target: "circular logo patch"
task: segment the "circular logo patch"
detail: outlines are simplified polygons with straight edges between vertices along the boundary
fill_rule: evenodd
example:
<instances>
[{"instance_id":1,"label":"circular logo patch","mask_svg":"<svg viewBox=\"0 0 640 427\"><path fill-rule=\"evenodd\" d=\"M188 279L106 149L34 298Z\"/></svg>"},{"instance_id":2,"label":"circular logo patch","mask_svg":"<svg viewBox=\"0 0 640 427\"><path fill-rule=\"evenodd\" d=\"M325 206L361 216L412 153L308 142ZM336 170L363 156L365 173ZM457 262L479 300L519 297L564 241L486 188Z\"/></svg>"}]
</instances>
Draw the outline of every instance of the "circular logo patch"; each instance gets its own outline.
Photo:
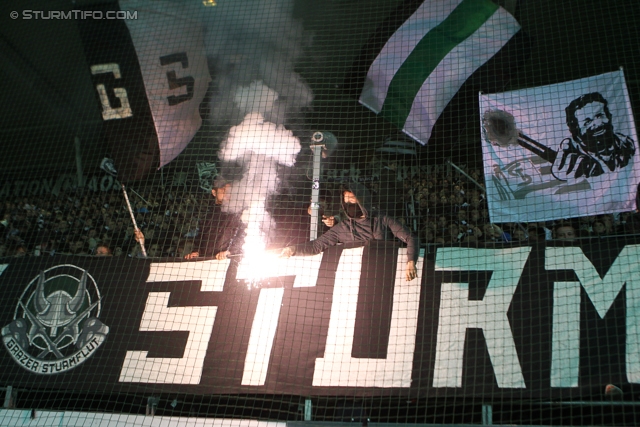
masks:
<instances>
[{"instance_id":1,"label":"circular logo patch","mask_svg":"<svg viewBox=\"0 0 640 427\"><path fill-rule=\"evenodd\" d=\"M55 266L39 273L25 288L16 306L12 322L1 329L2 340L11 357L22 367L32 373L49 375L61 373L71 370L91 357L104 342L110 328L99 320L101 308L101 296L95 280L85 269L69 264Z\"/></svg>"}]
</instances>

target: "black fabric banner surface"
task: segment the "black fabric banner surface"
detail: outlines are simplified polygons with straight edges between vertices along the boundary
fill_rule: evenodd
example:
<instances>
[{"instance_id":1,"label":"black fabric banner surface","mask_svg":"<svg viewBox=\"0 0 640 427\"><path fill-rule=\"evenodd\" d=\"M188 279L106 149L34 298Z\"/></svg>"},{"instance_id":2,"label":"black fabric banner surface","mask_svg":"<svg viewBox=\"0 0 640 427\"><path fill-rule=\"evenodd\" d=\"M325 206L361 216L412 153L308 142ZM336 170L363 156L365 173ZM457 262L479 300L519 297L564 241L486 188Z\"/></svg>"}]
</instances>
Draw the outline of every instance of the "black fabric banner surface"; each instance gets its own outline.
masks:
<instances>
[{"instance_id":1,"label":"black fabric banner surface","mask_svg":"<svg viewBox=\"0 0 640 427\"><path fill-rule=\"evenodd\" d=\"M206 394L251 393L268 394L386 396L394 395L499 396L543 398L587 395L609 383L634 389L640 381L639 282L640 241L623 238L599 240L578 247L565 244L528 246L444 247L420 260L421 276L412 282L404 281L404 250L387 243L355 248L335 247L315 257L296 257L281 261L280 272L260 281L245 281L242 261L187 261L55 256L4 259L0 263L0 325L4 345L0 350L0 384L23 388L81 390L149 391Z\"/></svg>"},{"instance_id":2,"label":"black fabric banner surface","mask_svg":"<svg viewBox=\"0 0 640 427\"><path fill-rule=\"evenodd\" d=\"M120 180L124 181L140 179L155 168L159 167L159 152L158 139L150 106L148 101L137 55L125 21L112 19L98 20L77 20L80 35L84 46L85 54L96 90L97 105L101 106L103 122L103 136L105 140L105 155L109 154L115 161ZM114 13L121 10L116 2L91 7L88 11L102 13L105 17L108 12Z\"/></svg>"}]
</instances>

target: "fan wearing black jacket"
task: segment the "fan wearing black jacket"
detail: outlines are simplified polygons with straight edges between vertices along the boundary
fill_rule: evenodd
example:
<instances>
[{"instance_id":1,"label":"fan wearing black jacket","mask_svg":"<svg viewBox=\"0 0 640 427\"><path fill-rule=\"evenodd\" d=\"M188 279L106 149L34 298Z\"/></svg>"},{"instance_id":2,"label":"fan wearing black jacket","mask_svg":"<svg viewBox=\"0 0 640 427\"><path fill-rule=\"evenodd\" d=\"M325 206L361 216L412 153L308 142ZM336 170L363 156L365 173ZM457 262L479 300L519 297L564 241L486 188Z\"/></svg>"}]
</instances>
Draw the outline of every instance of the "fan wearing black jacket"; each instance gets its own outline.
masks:
<instances>
[{"instance_id":1,"label":"fan wearing black jacket","mask_svg":"<svg viewBox=\"0 0 640 427\"><path fill-rule=\"evenodd\" d=\"M198 257L214 257L218 260L226 259L232 252L240 253L244 235L244 226L238 214L224 212L222 208L229 185L228 185L212 189L212 194L215 198L215 203L208 207L207 217L201 231L195 241L194 247L195 251L185 256L185 259L190 259Z\"/></svg>"},{"instance_id":2,"label":"fan wearing black jacket","mask_svg":"<svg viewBox=\"0 0 640 427\"><path fill-rule=\"evenodd\" d=\"M407 228L395 219L386 215L374 213L368 205L370 199L366 188L358 183L352 183L342 192L342 207L345 213L345 218L317 239L301 244L286 247L281 250L280 257L286 258L296 255L315 255L338 243L367 242L373 240L384 240L389 230L397 238L407 245L407 257L406 280L411 281L417 277L416 265L419 248L419 239Z\"/></svg>"}]
</instances>

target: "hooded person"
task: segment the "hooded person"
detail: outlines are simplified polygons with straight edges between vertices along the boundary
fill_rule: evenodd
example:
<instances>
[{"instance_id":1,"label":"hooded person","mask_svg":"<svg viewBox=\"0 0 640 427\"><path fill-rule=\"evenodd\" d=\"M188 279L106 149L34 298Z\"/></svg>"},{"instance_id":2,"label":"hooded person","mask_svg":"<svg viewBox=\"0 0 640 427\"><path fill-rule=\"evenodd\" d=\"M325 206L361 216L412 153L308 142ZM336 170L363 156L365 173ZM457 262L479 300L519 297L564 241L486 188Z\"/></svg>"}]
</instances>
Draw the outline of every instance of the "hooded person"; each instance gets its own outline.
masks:
<instances>
[{"instance_id":1,"label":"hooded person","mask_svg":"<svg viewBox=\"0 0 640 427\"><path fill-rule=\"evenodd\" d=\"M369 203L371 199L367 188L358 183L351 183L342 191L342 208L344 212L343 219L328 231L315 240L300 244L286 247L281 250L280 256L284 258L297 255L315 255L339 243L364 243L374 240L386 240L389 232L407 245L407 257L406 278L409 282L417 277L416 265L419 248L419 239L407 228L394 218L374 211Z\"/></svg>"},{"instance_id":2,"label":"hooded person","mask_svg":"<svg viewBox=\"0 0 640 427\"><path fill-rule=\"evenodd\" d=\"M205 219L203 225L194 240L194 251L185 255L184 259L192 259L198 257L214 257L219 260L225 259L232 253L237 253L241 252L245 227L241 220L239 215L235 213L225 212L221 207L228 197L226 194L231 185L224 182L217 182L217 185L211 191L212 196L215 198L213 203L208 206Z\"/></svg>"}]
</instances>

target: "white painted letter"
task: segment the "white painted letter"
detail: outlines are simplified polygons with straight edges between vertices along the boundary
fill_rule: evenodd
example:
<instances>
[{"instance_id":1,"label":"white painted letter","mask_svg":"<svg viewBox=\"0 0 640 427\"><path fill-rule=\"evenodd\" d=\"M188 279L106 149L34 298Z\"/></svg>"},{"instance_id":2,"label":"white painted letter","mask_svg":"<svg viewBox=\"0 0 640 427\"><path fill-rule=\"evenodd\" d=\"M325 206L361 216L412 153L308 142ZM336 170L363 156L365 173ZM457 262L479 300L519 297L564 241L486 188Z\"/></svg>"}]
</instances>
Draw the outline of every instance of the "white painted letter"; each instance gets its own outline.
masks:
<instances>
[{"instance_id":1,"label":"white painted letter","mask_svg":"<svg viewBox=\"0 0 640 427\"><path fill-rule=\"evenodd\" d=\"M199 384L201 378L205 357L217 311L215 306L168 307L170 292L149 293L140 324L140 331L190 331L183 358L147 358L148 351L127 351L120 375L120 382ZM218 293L223 290L226 274L230 260L216 261L164 263L152 263L147 283L165 281L202 280L201 292L213 291Z\"/></svg>"},{"instance_id":2,"label":"white painted letter","mask_svg":"<svg viewBox=\"0 0 640 427\"><path fill-rule=\"evenodd\" d=\"M574 270L582 286L601 318L604 317L623 287L626 283L626 368L627 378L630 383L640 383L640 288L639 284L640 270L640 245L629 245L622 250L603 279L579 247L563 247L547 248L545 254L545 266L547 270ZM579 340L571 343L579 348ZM573 353L580 349L572 349Z\"/></svg>"},{"instance_id":3,"label":"white painted letter","mask_svg":"<svg viewBox=\"0 0 640 427\"><path fill-rule=\"evenodd\" d=\"M578 387L579 368L580 326L580 282L554 282L553 307L552 354L551 369L551 387Z\"/></svg>"},{"instance_id":4,"label":"white painted letter","mask_svg":"<svg viewBox=\"0 0 640 427\"><path fill-rule=\"evenodd\" d=\"M183 262L151 263L149 275L146 283L157 282L163 282L193 280L202 280L200 292L222 292L227 272L230 265L230 259L223 260L214 260L198 262Z\"/></svg>"},{"instance_id":5,"label":"white painted letter","mask_svg":"<svg viewBox=\"0 0 640 427\"><path fill-rule=\"evenodd\" d=\"M273 343L277 328L280 311L285 288L265 288L260 290L260 294L255 316L252 326L243 372L242 385L246 385L257 386L265 384Z\"/></svg>"},{"instance_id":6,"label":"white painted letter","mask_svg":"<svg viewBox=\"0 0 640 427\"><path fill-rule=\"evenodd\" d=\"M102 115L104 121L115 119L122 119L133 116L126 89L122 88L114 88L113 90L116 97L120 100L121 106L117 108L113 108L110 104L107 93L106 88L103 84L98 84L96 88L98 92L103 109ZM113 74L115 79L120 79L121 75L119 65L114 63L109 63L90 66L92 75L109 73Z\"/></svg>"},{"instance_id":7,"label":"white painted letter","mask_svg":"<svg viewBox=\"0 0 640 427\"><path fill-rule=\"evenodd\" d=\"M435 271L494 271L482 301L469 301L468 296L468 283L442 283L433 387L462 387L463 354L465 337L467 328L482 328L498 386L502 388L526 388L507 314L512 298L531 250L530 246L495 250L489 249L445 248L438 250Z\"/></svg>"},{"instance_id":8,"label":"white painted letter","mask_svg":"<svg viewBox=\"0 0 640 427\"><path fill-rule=\"evenodd\" d=\"M243 371L242 385L257 386L264 385L268 371L273 342L276 332L285 288L265 288L260 290L260 295L253 323ZM293 287L315 287L323 254L307 257L293 257L286 259L275 258L268 264L263 265L260 272L263 277L295 276ZM255 265L242 261L239 266L236 275L236 279L252 280L255 275Z\"/></svg>"},{"instance_id":9,"label":"white painted letter","mask_svg":"<svg viewBox=\"0 0 640 427\"><path fill-rule=\"evenodd\" d=\"M198 307L168 307L170 292L149 293L139 331L190 331L183 358L147 358L148 351L127 351L119 379L120 382L163 383L168 384L199 384L201 378L206 352L209 342L215 318L217 307L210 306Z\"/></svg>"},{"instance_id":10,"label":"white painted letter","mask_svg":"<svg viewBox=\"0 0 640 427\"><path fill-rule=\"evenodd\" d=\"M416 335L423 259L419 259L417 264L418 278L409 282L405 281L406 259L406 249L399 249L394 287L392 316L387 354L387 359L351 358L354 336L358 294L362 263L363 248L343 250L336 273L330 322L324 358L317 358L312 386L390 387L410 387Z\"/></svg>"}]
</instances>

